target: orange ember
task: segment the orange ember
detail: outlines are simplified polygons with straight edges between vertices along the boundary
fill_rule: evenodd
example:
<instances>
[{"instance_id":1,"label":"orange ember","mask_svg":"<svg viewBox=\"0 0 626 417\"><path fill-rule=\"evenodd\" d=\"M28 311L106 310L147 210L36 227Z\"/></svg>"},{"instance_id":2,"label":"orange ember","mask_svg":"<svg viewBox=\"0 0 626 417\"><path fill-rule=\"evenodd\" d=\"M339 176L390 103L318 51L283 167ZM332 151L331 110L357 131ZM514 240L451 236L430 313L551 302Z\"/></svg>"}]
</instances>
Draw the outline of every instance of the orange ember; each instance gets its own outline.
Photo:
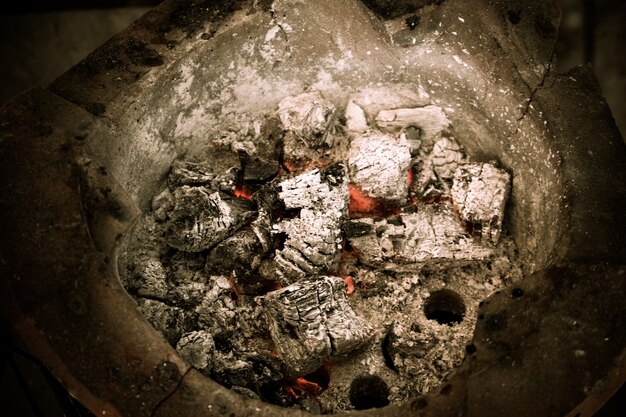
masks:
<instances>
[{"instance_id":1,"label":"orange ember","mask_svg":"<svg viewBox=\"0 0 626 417\"><path fill-rule=\"evenodd\" d=\"M285 160L282 164L284 168L288 173L301 173L309 170L315 168L323 168L327 165L321 162L312 160L310 161L295 161L290 162Z\"/></svg>"},{"instance_id":2,"label":"orange ember","mask_svg":"<svg viewBox=\"0 0 626 417\"><path fill-rule=\"evenodd\" d=\"M376 211L379 207L379 203L376 199L369 197L366 193L361 190L354 184L350 183L349 186L350 201L349 204L349 213L367 213Z\"/></svg>"},{"instance_id":3,"label":"orange ember","mask_svg":"<svg viewBox=\"0 0 626 417\"><path fill-rule=\"evenodd\" d=\"M349 188L350 200L348 209L350 218L368 217L373 216L385 217L399 213L399 207L388 205L384 201L370 197L363 191L358 188L355 184L350 183Z\"/></svg>"},{"instance_id":4,"label":"orange ember","mask_svg":"<svg viewBox=\"0 0 626 417\"><path fill-rule=\"evenodd\" d=\"M243 185L239 185L235 187L234 195L235 197L249 199L247 200L252 200L252 192Z\"/></svg>"},{"instance_id":5,"label":"orange ember","mask_svg":"<svg viewBox=\"0 0 626 417\"><path fill-rule=\"evenodd\" d=\"M350 276L346 276L344 279L347 285L347 288L346 293L349 295L353 294L355 291L355 284L353 278Z\"/></svg>"},{"instance_id":6,"label":"orange ember","mask_svg":"<svg viewBox=\"0 0 626 417\"><path fill-rule=\"evenodd\" d=\"M412 167L408 169L408 184L409 190L414 180L414 175Z\"/></svg>"},{"instance_id":7,"label":"orange ember","mask_svg":"<svg viewBox=\"0 0 626 417\"><path fill-rule=\"evenodd\" d=\"M297 400L303 395L306 394L309 396L316 396L320 394L322 390L322 387L314 382L309 381L304 378L300 377L292 381L290 386L287 387L287 391Z\"/></svg>"}]
</instances>

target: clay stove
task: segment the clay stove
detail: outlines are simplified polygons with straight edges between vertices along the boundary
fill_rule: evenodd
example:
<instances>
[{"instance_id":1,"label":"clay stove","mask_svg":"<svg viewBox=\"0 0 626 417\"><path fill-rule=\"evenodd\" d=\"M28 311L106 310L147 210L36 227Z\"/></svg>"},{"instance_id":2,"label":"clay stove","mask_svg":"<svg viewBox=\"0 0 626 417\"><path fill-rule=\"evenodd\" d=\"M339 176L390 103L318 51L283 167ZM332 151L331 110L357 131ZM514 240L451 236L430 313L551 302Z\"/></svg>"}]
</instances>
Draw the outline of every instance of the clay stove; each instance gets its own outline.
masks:
<instances>
[{"instance_id":1,"label":"clay stove","mask_svg":"<svg viewBox=\"0 0 626 417\"><path fill-rule=\"evenodd\" d=\"M351 413L365 415L591 415L621 381L623 361L625 222L619 214L626 197L626 151L589 69L579 68L561 76L550 70L559 11L545 2L399 2L344 0L312 3L296 1L243 2L228 6L209 2L166 2L45 89L30 91L2 109L1 133L3 226L2 268L9 310L28 346L75 395L97 415L306 415L300 410L276 407L266 401L317 411L390 406ZM433 329L460 336L449 358L420 358L415 352L442 352L427 343L440 338ZM246 316L250 335L260 335L247 351L223 348L237 344L238 314ZM468 198L474 183L499 195L488 202ZM272 390L253 390L249 381L261 375ZM160 335L146 320L158 325L166 309L169 315ZM216 337L212 330L233 330L233 339ZM189 325L186 306L201 308ZM368 319L382 312L390 323ZM230 391L201 373L232 387ZM382 309L371 307L377 296ZM283 317L293 317L291 329Z\"/></svg>"},{"instance_id":2,"label":"clay stove","mask_svg":"<svg viewBox=\"0 0 626 417\"><path fill-rule=\"evenodd\" d=\"M288 407L300 407L318 414L385 406L435 389L466 356L476 322L478 303L492 293L521 279L521 266L515 258L515 243L508 237L500 238L510 186L510 174L495 162L471 163L456 140L445 111L438 106L381 110L377 115L368 115L356 102L376 102L377 96L354 97L340 110L316 91L282 99L275 110L243 124L172 165L165 188L152 199L151 209L141 218L117 251L121 279L144 315L189 364L207 376L248 397Z\"/></svg>"}]
</instances>

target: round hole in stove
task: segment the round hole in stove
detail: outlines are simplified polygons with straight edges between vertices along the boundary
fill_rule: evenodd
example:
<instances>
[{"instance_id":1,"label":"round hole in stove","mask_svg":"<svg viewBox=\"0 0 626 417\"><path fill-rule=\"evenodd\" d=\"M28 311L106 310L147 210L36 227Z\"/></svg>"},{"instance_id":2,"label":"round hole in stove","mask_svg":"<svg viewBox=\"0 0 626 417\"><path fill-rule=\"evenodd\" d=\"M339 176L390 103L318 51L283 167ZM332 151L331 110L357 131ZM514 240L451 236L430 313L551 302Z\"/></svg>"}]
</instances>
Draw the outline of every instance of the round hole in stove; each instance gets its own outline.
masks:
<instances>
[{"instance_id":1,"label":"round hole in stove","mask_svg":"<svg viewBox=\"0 0 626 417\"><path fill-rule=\"evenodd\" d=\"M389 388L383 379L378 376L372 375L363 375L355 378L351 383L349 396L351 404L358 410L383 407L389 404Z\"/></svg>"},{"instance_id":2,"label":"round hole in stove","mask_svg":"<svg viewBox=\"0 0 626 417\"><path fill-rule=\"evenodd\" d=\"M465 315L466 309L465 304L461 296L455 291L448 289L442 289L432 293L425 303L424 310L427 319L436 321L440 324L444 324L451 325L461 323Z\"/></svg>"}]
</instances>

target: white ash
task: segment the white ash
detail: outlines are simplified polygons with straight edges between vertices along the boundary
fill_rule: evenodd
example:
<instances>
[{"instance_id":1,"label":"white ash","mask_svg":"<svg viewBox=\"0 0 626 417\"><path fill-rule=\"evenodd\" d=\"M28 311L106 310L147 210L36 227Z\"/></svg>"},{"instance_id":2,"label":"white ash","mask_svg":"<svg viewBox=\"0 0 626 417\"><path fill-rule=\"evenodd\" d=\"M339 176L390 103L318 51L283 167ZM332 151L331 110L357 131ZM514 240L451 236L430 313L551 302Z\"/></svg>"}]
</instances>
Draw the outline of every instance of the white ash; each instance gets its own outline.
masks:
<instances>
[{"instance_id":1,"label":"white ash","mask_svg":"<svg viewBox=\"0 0 626 417\"><path fill-rule=\"evenodd\" d=\"M421 139L429 148L440 133L449 127L450 123L444 111L440 107L433 105L414 108L406 108L380 111L376 117L376 123L382 130L393 132L398 132L412 126L418 128L421 133Z\"/></svg>"},{"instance_id":2,"label":"white ash","mask_svg":"<svg viewBox=\"0 0 626 417\"><path fill-rule=\"evenodd\" d=\"M482 260L488 258L493 252L493 248L483 246L473 240L459 222L451 207L447 205L418 205L414 213L403 213L393 218L385 219L364 218L350 221L348 236L350 244L357 252L359 259L367 265L393 270L402 270L406 266L444 260L453 261Z\"/></svg>"},{"instance_id":3,"label":"white ash","mask_svg":"<svg viewBox=\"0 0 626 417\"><path fill-rule=\"evenodd\" d=\"M251 216L251 212L241 208L232 198L228 199L222 194L216 191L211 191L203 187L182 186L173 191L174 207L167 213L168 218L164 223L164 241L172 247L189 252L198 252L208 249L227 237L238 228Z\"/></svg>"},{"instance_id":4,"label":"white ash","mask_svg":"<svg viewBox=\"0 0 626 417\"><path fill-rule=\"evenodd\" d=\"M350 100L347 105L345 111L346 124L346 128L349 132L358 133L365 133L369 129L365 113L362 108Z\"/></svg>"},{"instance_id":5,"label":"white ash","mask_svg":"<svg viewBox=\"0 0 626 417\"><path fill-rule=\"evenodd\" d=\"M313 371L320 367L324 360L332 356L343 355L363 347L369 340L370 327L354 313L346 299L346 285L342 278L325 276L304 280L268 294L262 298L273 341L277 348L280 356L288 367L292 377L303 375Z\"/></svg>"},{"instance_id":6,"label":"white ash","mask_svg":"<svg viewBox=\"0 0 626 417\"><path fill-rule=\"evenodd\" d=\"M375 374L389 386L389 400L395 403L436 388L465 356L465 347L471 340L479 300L521 277L512 241L506 237L495 247L492 235L500 233L501 223L472 223L491 210L494 200L485 199L492 189L487 168L475 175L467 161L442 110L435 106L381 111L370 126L368 116L353 100L339 110L317 92L284 99L277 112L220 127L221 132L188 160L174 162L166 189L153 200L152 211L143 217L119 250L120 277L148 319L190 364L214 380L246 396L315 412L331 413L352 409L349 392L355 377ZM425 306L432 294L442 289L456 290L467 309L460 323L444 324L426 317ZM348 219L348 182L402 214L384 218ZM325 369L327 363L332 368L329 387L319 395L291 392L287 380ZM232 195L242 183L254 192L253 204ZM347 296L344 280L330 275L351 276L355 291ZM283 172L321 165L329 166L295 175ZM461 210L460 200L471 213L462 218L451 207ZM408 191L408 168L417 175ZM455 206L449 205L455 185ZM468 198L479 190L482 199ZM275 292L278 283L287 287ZM407 205L410 196L418 202ZM267 294L263 303L257 294Z\"/></svg>"},{"instance_id":7,"label":"white ash","mask_svg":"<svg viewBox=\"0 0 626 417\"><path fill-rule=\"evenodd\" d=\"M408 197L408 172L411 162L411 155L409 147L406 142L381 132L372 131L365 134L354 137L351 142L348 154L348 164L351 181L361 190L365 192L369 197L382 199L400 204L406 202Z\"/></svg>"},{"instance_id":8,"label":"white ash","mask_svg":"<svg viewBox=\"0 0 626 417\"><path fill-rule=\"evenodd\" d=\"M510 177L509 173L488 163L470 164L458 168L455 173L451 192L453 201L460 213L463 220L472 226L475 233L485 242L497 243L499 241L504 215L504 211L510 188Z\"/></svg>"}]
</instances>

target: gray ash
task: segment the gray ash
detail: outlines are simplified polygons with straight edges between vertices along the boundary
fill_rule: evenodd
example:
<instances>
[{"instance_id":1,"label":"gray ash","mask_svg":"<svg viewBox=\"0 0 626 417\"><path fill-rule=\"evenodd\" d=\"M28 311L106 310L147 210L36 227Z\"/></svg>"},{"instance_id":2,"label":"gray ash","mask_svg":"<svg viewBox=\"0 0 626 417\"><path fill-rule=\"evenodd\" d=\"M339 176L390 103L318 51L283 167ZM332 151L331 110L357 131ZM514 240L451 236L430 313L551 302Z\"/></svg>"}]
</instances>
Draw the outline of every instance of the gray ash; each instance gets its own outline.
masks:
<instances>
[{"instance_id":1,"label":"gray ash","mask_svg":"<svg viewBox=\"0 0 626 417\"><path fill-rule=\"evenodd\" d=\"M207 376L245 396L323 414L383 406L435 389L463 360L472 337L478 303L493 292L521 278L512 240L501 231L511 175L493 163L471 163L454 136L444 111L435 106L384 110L370 116L352 99L341 109L315 91L281 101L276 112L254 120L255 129L243 126L239 135L230 125L227 134L196 153L173 163L166 187L153 199L152 210L144 214L118 248L120 275L127 291L136 299L139 310L188 363Z\"/></svg>"}]
</instances>

